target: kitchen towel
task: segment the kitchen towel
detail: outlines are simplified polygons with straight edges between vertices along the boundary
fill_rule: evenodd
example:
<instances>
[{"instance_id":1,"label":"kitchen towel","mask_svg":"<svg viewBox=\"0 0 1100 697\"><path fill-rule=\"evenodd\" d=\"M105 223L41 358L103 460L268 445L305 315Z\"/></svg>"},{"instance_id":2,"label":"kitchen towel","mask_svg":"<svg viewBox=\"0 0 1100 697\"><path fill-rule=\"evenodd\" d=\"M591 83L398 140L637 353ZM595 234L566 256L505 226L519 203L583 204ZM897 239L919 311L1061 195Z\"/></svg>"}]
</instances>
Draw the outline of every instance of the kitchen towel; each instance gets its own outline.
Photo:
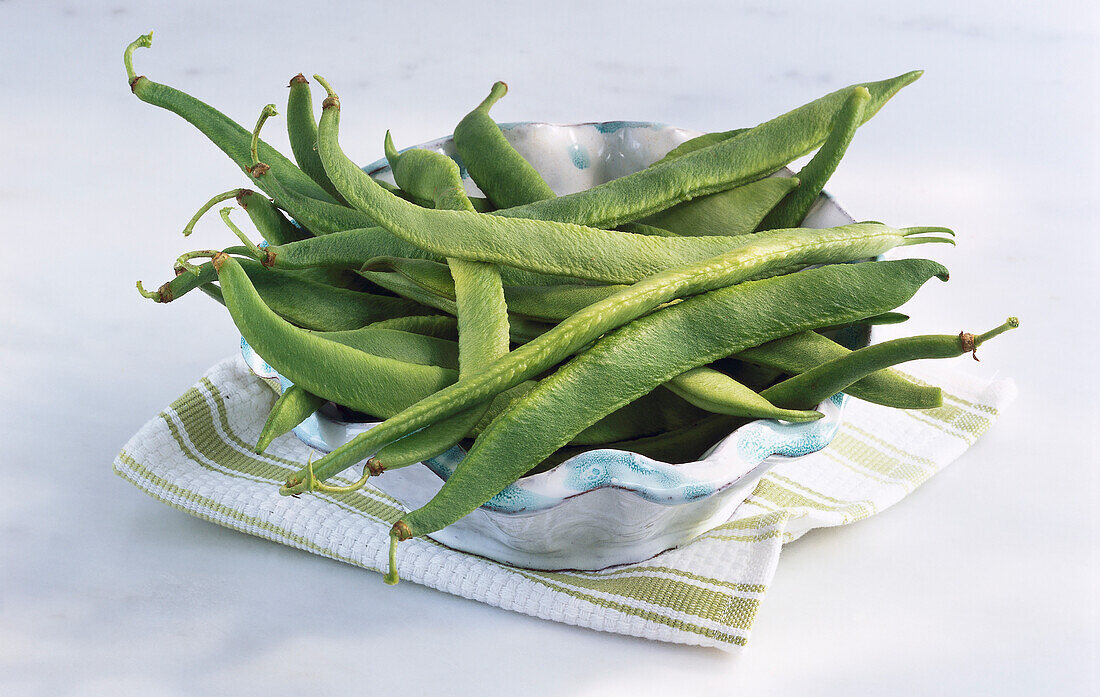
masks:
<instances>
[{"instance_id":1,"label":"kitchen towel","mask_svg":"<svg viewBox=\"0 0 1100 697\"><path fill-rule=\"evenodd\" d=\"M583 627L663 641L735 650L746 644L758 608L775 573L782 547L812 529L854 523L894 504L964 452L985 432L1017 392L1011 380L989 380L940 369L935 372L935 383L945 389L942 408L906 412L851 399L835 441L819 453L782 463L770 471L729 521L706 532L685 545L640 563L598 572L524 570L451 549L425 537L403 542L399 549L399 574L403 579L510 610ZM372 570L386 570L390 527L404 511L399 501L369 485L354 493L281 497L277 487L306 462L311 450L292 434L277 439L263 456L251 451L276 396L237 356L222 361L129 440L113 464L118 474L158 500L215 523ZM357 467L332 483L346 483L358 477Z\"/></svg>"}]
</instances>

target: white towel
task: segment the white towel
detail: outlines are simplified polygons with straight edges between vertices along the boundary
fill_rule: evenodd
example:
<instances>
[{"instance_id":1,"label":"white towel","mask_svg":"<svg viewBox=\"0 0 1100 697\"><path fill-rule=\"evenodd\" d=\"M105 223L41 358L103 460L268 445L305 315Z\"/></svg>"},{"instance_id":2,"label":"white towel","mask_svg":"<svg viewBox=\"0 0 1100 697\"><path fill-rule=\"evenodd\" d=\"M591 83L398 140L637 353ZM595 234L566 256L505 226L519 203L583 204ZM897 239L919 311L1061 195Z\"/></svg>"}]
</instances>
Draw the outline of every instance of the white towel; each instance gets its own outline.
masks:
<instances>
[{"instance_id":1,"label":"white towel","mask_svg":"<svg viewBox=\"0 0 1100 697\"><path fill-rule=\"evenodd\" d=\"M401 578L510 610L583 627L658 640L733 650L746 644L759 605L776 570L782 546L814 528L852 523L891 506L964 452L986 430L1017 393L1011 380L984 380L938 368L934 382L944 389L944 406L934 410L901 411L852 400L837 438L823 451L773 468L730 520L678 548L641 563L599 572L548 572L524 570L453 550L423 537L401 543L398 560ZM132 437L113 463L118 474L161 501L212 522L373 570L386 570L390 526L405 512L398 501L369 485L352 494L308 494L296 499L279 495L278 486L305 463L310 450L291 433L274 441L264 456L251 451L276 396L236 357L224 360ZM345 484L359 474L349 469L350 477L332 479Z\"/></svg>"}]
</instances>

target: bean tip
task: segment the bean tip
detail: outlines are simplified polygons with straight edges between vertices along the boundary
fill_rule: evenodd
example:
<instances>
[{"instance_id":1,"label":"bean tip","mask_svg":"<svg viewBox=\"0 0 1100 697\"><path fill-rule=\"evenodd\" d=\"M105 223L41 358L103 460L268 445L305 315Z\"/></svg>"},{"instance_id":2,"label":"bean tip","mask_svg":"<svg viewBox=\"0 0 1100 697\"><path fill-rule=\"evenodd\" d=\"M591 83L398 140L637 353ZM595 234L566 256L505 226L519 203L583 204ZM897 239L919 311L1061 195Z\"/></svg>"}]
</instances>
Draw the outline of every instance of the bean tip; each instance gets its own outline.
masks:
<instances>
[{"instance_id":1,"label":"bean tip","mask_svg":"<svg viewBox=\"0 0 1100 697\"><path fill-rule=\"evenodd\" d=\"M340 109L340 101L338 96L329 82L322 75L316 74L312 77L326 90L327 96L322 105L323 109L333 108Z\"/></svg>"},{"instance_id":2,"label":"bean tip","mask_svg":"<svg viewBox=\"0 0 1100 697\"><path fill-rule=\"evenodd\" d=\"M288 87L292 87L297 84L301 84L308 85L309 83L307 79L303 73L299 73L290 79Z\"/></svg>"},{"instance_id":3,"label":"bean tip","mask_svg":"<svg viewBox=\"0 0 1100 697\"><path fill-rule=\"evenodd\" d=\"M138 291L143 297L154 300L154 302L161 302L161 300L159 292L150 292L145 289L142 282L139 279L136 283L136 287Z\"/></svg>"},{"instance_id":4,"label":"bean tip","mask_svg":"<svg viewBox=\"0 0 1100 697\"><path fill-rule=\"evenodd\" d=\"M399 154L393 142L390 130L387 129L384 140L384 154L391 168L391 170L396 168L399 157Z\"/></svg>"}]
</instances>

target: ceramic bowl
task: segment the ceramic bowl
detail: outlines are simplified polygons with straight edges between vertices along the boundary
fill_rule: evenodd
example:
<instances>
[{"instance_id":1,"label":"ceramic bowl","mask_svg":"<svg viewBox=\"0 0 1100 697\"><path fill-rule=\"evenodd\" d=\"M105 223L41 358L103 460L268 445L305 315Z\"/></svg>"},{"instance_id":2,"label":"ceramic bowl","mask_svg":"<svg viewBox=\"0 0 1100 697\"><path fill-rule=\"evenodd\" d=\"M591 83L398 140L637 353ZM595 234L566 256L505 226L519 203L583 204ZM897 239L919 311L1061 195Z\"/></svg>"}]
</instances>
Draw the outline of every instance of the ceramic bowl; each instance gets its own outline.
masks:
<instances>
[{"instance_id":1,"label":"ceramic bowl","mask_svg":"<svg viewBox=\"0 0 1100 697\"><path fill-rule=\"evenodd\" d=\"M545 472L524 477L471 514L430 537L453 548L517 566L536 569L599 569L648 559L728 520L768 470L783 462L815 452L829 445L839 426L847 397L839 394L818 407L825 417L814 422L797 424L768 420L751 421L729 434L694 463L670 464L622 450L598 449L582 453ZM579 191L646 167L698 132L647 122L616 121L570 125L538 123L501 124L506 138L534 165L558 195ZM370 482L412 509L429 501L466 453L458 446L424 463L388 472ZM327 453L374 425L341 421L334 410L321 410L295 429L296 436L313 448ZM805 222L808 227L828 227L855 222L830 197L822 194ZM285 388L289 384L242 340L242 353L252 372ZM445 153L461 163L449 136L415 146ZM835 338L853 347L867 345L870 336L865 328ZM387 162L382 159L363 168L372 176L393 182ZM461 167L469 194L480 195L479 191ZM358 477L358 467L345 473L353 479Z\"/></svg>"}]
</instances>

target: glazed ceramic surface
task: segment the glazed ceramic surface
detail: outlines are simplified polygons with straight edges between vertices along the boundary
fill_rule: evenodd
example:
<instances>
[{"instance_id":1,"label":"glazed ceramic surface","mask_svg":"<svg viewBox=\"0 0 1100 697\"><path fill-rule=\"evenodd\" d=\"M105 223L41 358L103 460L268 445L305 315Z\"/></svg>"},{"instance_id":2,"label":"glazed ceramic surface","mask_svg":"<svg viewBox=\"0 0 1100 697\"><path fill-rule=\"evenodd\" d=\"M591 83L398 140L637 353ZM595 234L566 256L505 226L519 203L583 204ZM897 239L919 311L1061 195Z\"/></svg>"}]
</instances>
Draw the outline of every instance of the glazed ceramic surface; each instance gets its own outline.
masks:
<instances>
[{"instance_id":1,"label":"glazed ceramic surface","mask_svg":"<svg viewBox=\"0 0 1100 697\"><path fill-rule=\"evenodd\" d=\"M581 453L548 471L522 478L470 515L430 536L449 546L515 565L538 569L596 569L640 561L684 543L728 519L767 471L784 460L804 456L828 445L838 429L847 397L839 394L818 407L826 417L814 422L798 424L760 419L741 426L693 463L671 464L621 450L601 449ZM619 121L572 125L529 123L501 125L507 139L535 166L558 195L580 191L646 167L697 133L654 123ZM458 446L422 464L390 471L370 483L415 509L430 500L466 453ZM299 438L312 447L327 453L375 424L341 421L335 411L322 409L294 430ZM812 227L828 227L854 222L830 197L822 195L803 224ZM242 340L242 353L252 372L285 388L289 384ZM448 154L462 165L449 137L415 146ZM387 162L380 160L364 168L370 175L393 182ZM870 337L864 328L837 339L849 345L865 345ZM470 195L481 194L462 167L462 174Z\"/></svg>"}]
</instances>

